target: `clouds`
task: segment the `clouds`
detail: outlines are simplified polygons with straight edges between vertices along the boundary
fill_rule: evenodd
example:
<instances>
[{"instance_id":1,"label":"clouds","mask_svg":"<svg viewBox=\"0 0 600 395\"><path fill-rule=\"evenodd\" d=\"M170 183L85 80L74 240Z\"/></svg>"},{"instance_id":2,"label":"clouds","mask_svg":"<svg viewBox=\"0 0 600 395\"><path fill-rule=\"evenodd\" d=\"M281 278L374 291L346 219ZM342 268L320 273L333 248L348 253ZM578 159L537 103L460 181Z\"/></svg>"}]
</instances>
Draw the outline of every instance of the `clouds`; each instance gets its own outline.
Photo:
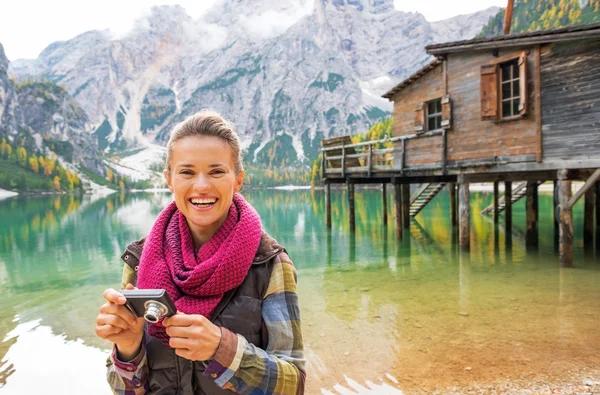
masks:
<instances>
[{"instance_id":1,"label":"clouds","mask_svg":"<svg viewBox=\"0 0 600 395\"><path fill-rule=\"evenodd\" d=\"M136 20L148 14L152 6L157 5L180 4L192 18L197 18L213 4L215 0L107 0L101 1L56 0L52 1L40 0L21 0L19 1L2 1L0 7L0 42L4 47L8 58L12 61L19 58L36 58L43 49L53 42L68 40L86 31L110 29L117 38L123 36L131 30Z\"/></svg>"},{"instance_id":2,"label":"clouds","mask_svg":"<svg viewBox=\"0 0 600 395\"><path fill-rule=\"evenodd\" d=\"M244 15L240 15L239 22L245 31L250 34L254 40L261 40L276 37L282 34L304 16L310 15L313 11L314 7L313 2L309 1L302 4L297 3L292 7L281 11L267 10L261 13L248 16Z\"/></svg>"}]
</instances>

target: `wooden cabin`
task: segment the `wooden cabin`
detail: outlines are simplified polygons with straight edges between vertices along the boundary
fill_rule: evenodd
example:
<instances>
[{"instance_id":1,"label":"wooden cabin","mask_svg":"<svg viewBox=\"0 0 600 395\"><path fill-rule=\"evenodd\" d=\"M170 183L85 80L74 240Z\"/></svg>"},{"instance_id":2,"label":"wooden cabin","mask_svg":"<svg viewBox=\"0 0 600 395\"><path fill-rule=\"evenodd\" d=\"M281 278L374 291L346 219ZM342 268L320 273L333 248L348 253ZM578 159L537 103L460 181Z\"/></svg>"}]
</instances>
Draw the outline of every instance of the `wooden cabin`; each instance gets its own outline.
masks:
<instances>
[{"instance_id":1,"label":"wooden cabin","mask_svg":"<svg viewBox=\"0 0 600 395\"><path fill-rule=\"evenodd\" d=\"M593 233L593 209L596 204L596 223L600 226L600 143L600 23L559 29L431 45L425 48L436 59L383 95L393 102L394 149L374 150L372 144L346 146L360 152L342 157L360 157L362 166L343 166L333 169L327 162L341 156L329 154L331 148L324 149L323 173L326 184L343 182L349 185L359 183L390 182L397 187L397 196L403 197L402 220L397 219L397 226L404 226L449 182L451 200L455 197L454 184L459 183L460 215L453 210L453 223L459 215L461 245L468 246L469 200L468 185L473 182L494 182L494 203L491 210L497 223L499 212L504 209L507 229L512 226L511 204L523 196L527 197L527 244L537 244L537 187L541 182L554 181L560 200L557 221L561 226L561 251L568 259L572 254L572 206L584 193L586 197L585 237L589 239ZM394 159L390 165L373 165L375 156L392 153ZM571 196L570 180L585 180L586 184L576 196ZM421 184L421 188L410 198L400 185ZM506 195L499 199L497 186L500 181L505 182ZM596 237L600 250L600 227Z\"/></svg>"},{"instance_id":2,"label":"wooden cabin","mask_svg":"<svg viewBox=\"0 0 600 395\"><path fill-rule=\"evenodd\" d=\"M591 167L600 167L600 24L435 45L425 48L437 59L384 95L394 102L394 136L404 136L447 130L447 143L443 142L443 134L406 142L405 168L430 168L441 167L444 147L446 151L446 165L460 173L481 172L480 165L488 166L488 171L555 170L570 168L581 168L581 160ZM397 152L395 162L401 161Z\"/></svg>"}]
</instances>

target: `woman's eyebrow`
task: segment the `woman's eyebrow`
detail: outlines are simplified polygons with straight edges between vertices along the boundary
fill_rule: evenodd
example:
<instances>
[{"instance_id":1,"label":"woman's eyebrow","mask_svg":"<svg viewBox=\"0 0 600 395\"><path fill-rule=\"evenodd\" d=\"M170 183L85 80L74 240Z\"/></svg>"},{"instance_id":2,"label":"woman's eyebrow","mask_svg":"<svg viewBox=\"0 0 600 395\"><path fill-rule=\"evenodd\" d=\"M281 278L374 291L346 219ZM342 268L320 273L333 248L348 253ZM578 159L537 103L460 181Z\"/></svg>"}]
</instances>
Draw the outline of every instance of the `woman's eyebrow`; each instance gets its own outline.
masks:
<instances>
[{"instance_id":1,"label":"woman's eyebrow","mask_svg":"<svg viewBox=\"0 0 600 395\"><path fill-rule=\"evenodd\" d=\"M219 167L224 167L228 166L224 163L216 162L218 163L215 163L208 166L212 168Z\"/></svg>"}]
</instances>

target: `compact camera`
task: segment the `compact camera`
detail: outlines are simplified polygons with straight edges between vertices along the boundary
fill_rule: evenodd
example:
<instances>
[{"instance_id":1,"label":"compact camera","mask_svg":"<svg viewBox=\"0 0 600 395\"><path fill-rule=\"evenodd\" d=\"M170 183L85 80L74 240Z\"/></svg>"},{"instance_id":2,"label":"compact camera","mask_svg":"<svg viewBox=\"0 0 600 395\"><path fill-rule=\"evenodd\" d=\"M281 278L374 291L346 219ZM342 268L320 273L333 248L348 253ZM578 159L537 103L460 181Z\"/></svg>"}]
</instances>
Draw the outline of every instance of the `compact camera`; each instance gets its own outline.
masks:
<instances>
[{"instance_id":1,"label":"compact camera","mask_svg":"<svg viewBox=\"0 0 600 395\"><path fill-rule=\"evenodd\" d=\"M175 314L177 309L167 293L164 289L137 289L133 290L123 290L119 292L127 299L125 306L137 317L144 317L145 320L151 323L157 323L162 317L169 317Z\"/></svg>"}]
</instances>

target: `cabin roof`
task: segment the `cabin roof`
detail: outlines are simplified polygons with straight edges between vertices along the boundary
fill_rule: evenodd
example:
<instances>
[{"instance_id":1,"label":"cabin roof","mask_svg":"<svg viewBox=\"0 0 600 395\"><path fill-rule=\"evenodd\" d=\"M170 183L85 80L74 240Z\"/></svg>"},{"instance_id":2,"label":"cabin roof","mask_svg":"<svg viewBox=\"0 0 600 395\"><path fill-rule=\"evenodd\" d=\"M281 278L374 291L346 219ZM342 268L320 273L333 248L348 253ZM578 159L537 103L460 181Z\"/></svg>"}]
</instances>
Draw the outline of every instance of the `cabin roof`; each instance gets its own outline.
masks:
<instances>
[{"instance_id":1,"label":"cabin roof","mask_svg":"<svg viewBox=\"0 0 600 395\"><path fill-rule=\"evenodd\" d=\"M435 59L424 67L397 85L392 89L383 95L382 97L386 98L391 100L392 97L400 91L414 82L441 64L442 64L442 61L438 59Z\"/></svg>"},{"instance_id":2,"label":"cabin roof","mask_svg":"<svg viewBox=\"0 0 600 395\"><path fill-rule=\"evenodd\" d=\"M593 23L595 24L580 25L548 30L506 35L487 38L483 38L459 41L430 45L425 48L430 55L441 56L450 53L462 52L466 51L518 46L529 45L589 38L600 38L600 23Z\"/></svg>"}]
</instances>

